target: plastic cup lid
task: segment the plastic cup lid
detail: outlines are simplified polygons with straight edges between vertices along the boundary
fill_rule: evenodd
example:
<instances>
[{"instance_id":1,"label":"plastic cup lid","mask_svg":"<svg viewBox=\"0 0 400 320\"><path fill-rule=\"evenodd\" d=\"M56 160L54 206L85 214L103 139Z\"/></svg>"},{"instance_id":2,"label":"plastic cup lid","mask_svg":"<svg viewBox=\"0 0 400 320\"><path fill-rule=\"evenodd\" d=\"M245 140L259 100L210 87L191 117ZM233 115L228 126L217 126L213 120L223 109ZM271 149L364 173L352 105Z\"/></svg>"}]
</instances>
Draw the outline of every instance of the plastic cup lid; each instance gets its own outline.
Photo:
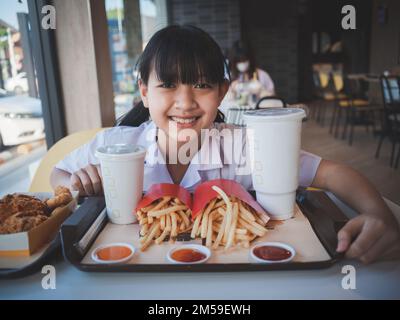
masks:
<instances>
[{"instance_id":1,"label":"plastic cup lid","mask_svg":"<svg viewBox=\"0 0 400 320\"><path fill-rule=\"evenodd\" d=\"M96 152L96 156L99 157L104 157L108 158L113 157L123 158L124 157L140 157L144 156L146 152L145 148L139 145L121 144L115 144L111 145L107 145L103 146L97 148Z\"/></svg>"},{"instance_id":2,"label":"plastic cup lid","mask_svg":"<svg viewBox=\"0 0 400 320\"><path fill-rule=\"evenodd\" d=\"M247 111L243 112L243 116L245 120L265 122L263 121L289 120L300 120L306 116L305 110L298 108L280 108L270 107L272 108L259 109Z\"/></svg>"}]
</instances>

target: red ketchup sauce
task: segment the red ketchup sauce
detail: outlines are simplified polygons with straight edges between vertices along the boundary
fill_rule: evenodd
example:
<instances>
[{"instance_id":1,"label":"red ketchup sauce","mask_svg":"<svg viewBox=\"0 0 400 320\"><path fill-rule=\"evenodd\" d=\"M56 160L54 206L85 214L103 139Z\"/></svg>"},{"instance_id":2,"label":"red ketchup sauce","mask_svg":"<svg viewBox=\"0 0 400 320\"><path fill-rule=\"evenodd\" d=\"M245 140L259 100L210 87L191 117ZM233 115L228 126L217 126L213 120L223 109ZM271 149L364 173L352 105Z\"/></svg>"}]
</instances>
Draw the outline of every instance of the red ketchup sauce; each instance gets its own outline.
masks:
<instances>
[{"instance_id":1,"label":"red ketchup sauce","mask_svg":"<svg viewBox=\"0 0 400 320\"><path fill-rule=\"evenodd\" d=\"M202 260L206 258L206 255L196 250L192 249L179 249L174 251L171 255L172 259L173 259L180 262L196 262Z\"/></svg>"},{"instance_id":2,"label":"red ketchup sauce","mask_svg":"<svg viewBox=\"0 0 400 320\"><path fill-rule=\"evenodd\" d=\"M265 260L276 261L284 260L289 258L293 255L292 254L289 250L279 247L273 246L262 246L255 248L253 251L254 255L261 259Z\"/></svg>"},{"instance_id":3,"label":"red ketchup sauce","mask_svg":"<svg viewBox=\"0 0 400 320\"><path fill-rule=\"evenodd\" d=\"M110 246L112 247L108 247L98 250L96 253L98 258L102 260L108 261L119 260L123 259L127 257L132 253L131 249L128 248L124 246Z\"/></svg>"}]
</instances>

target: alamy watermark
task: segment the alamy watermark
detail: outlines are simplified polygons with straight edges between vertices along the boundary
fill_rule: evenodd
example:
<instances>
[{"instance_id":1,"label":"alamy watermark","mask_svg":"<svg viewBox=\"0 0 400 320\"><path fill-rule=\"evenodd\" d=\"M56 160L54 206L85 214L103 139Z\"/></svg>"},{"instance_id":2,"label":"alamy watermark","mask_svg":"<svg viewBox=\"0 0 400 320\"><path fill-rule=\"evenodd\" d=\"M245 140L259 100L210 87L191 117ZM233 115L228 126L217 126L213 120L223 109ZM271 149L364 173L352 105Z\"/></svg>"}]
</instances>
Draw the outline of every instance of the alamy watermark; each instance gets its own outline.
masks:
<instances>
[{"instance_id":1,"label":"alamy watermark","mask_svg":"<svg viewBox=\"0 0 400 320\"><path fill-rule=\"evenodd\" d=\"M341 273L346 275L342 278L341 285L344 290L355 290L356 288L356 270L354 266L350 265L346 265L342 267Z\"/></svg>"},{"instance_id":2,"label":"alamy watermark","mask_svg":"<svg viewBox=\"0 0 400 320\"><path fill-rule=\"evenodd\" d=\"M344 5L341 10L341 12L344 16L342 17L341 24L342 29L347 30L356 30L356 8L352 5ZM46 30L51 29L56 29L56 8L52 5L46 5L42 7L41 13L44 15L41 20L41 24L42 28Z\"/></svg>"},{"instance_id":3,"label":"alamy watermark","mask_svg":"<svg viewBox=\"0 0 400 320\"><path fill-rule=\"evenodd\" d=\"M42 278L41 284L43 289L46 290L50 290L48 289L55 290L56 288L56 270L54 266L52 265L46 265L42 267L41 273L46 275Z\"/></svg>"},{"instance_id":4,"label":"alamy watermark","mask_svg":"<svg viewBox=\"0 0 400 320\"><path fill-rule=\"evenodd\" d=\"M42 28L46 30L51 29L56 29L56 10L54 6L52 5L46 5L42 7L41 13L44 15L41 20L41 24Z\"/></svg>"},{"instance_id":5,"label":"alamy watermark","mask_svg":"<svg viewBox=\"0 0 400 320\"><path fill-rule=\"evenodd\" d=\"M346 5L342 7L341 12L341 13L345 15L343 16L341 21L341 25L344 30L355 30L356 28L356 10L354 6L350 5Z\"/></svg>"}]
</instances>

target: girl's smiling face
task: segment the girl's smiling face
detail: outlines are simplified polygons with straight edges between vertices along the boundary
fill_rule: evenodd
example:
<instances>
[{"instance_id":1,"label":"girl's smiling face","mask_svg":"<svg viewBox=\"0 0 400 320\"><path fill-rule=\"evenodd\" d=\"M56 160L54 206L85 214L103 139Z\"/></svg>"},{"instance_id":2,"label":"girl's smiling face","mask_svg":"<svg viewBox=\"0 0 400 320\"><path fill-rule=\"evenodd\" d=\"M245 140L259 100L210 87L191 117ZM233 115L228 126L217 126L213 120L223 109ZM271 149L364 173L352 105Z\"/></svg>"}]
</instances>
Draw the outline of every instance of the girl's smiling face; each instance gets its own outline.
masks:
<instances>
[{"instance_id":1,"label":"girl's smiling face","mask_svg":"<svg viewBox=\"0 0 400 320\"><path fill-rule=\"evenodd\" d=\"M147 84L139 79L139 86L142 99L145 107L149 109L151 118L159 128L163 130L170 139L180 142L185 142L187 139L178 133L184 129L192 129L191 137L199 137L202 129L209 128L216 118L219 106L228 89L229 85L227 81L221 84L212 84L205 81L199 81L194 84L168 83L159 80L154 69L150 72ZM177 128L177 134L171 133L171 128Z\"/></svg>"}]
</instances>

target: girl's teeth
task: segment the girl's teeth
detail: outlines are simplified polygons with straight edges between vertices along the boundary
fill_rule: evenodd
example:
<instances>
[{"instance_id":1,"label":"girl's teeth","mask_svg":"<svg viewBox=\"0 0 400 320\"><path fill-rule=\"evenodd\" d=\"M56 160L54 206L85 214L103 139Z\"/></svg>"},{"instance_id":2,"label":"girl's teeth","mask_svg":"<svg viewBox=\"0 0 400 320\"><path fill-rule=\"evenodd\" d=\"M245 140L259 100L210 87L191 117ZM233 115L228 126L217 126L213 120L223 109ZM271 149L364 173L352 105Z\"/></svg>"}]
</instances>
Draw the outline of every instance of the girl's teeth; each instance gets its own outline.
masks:
<instances>
[{"instance_id":1,"label":"girl's teeth","mask_svg":"<svg viewBox=\"0 0 400 320\"><path fill-rule=\"evenodd\" d=\"M177 122L180 123L191 123L195 121L196 120L195 116L194 118L190 118L186 119L175 117L171 117L172 120Z\"/></svg>"}]
</instances>

